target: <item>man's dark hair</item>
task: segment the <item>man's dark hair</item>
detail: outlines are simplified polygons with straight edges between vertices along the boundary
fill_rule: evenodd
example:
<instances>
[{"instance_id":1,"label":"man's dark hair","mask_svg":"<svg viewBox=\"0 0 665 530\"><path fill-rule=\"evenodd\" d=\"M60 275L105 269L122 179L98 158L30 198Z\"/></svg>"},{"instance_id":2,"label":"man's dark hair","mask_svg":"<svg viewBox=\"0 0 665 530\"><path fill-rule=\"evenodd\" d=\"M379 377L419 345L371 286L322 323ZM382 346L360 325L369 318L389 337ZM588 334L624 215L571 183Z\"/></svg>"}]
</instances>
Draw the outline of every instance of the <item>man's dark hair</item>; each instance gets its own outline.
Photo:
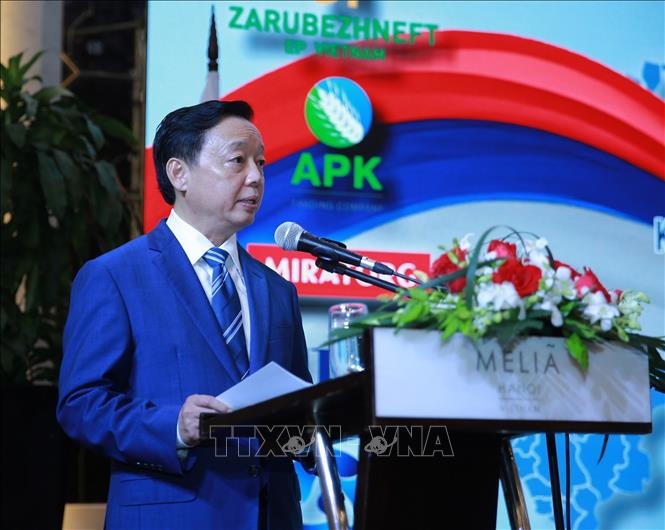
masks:
<instances>
[{"instance_id":1,"label":"man's dark hair","mask_svg":"<svg viewBox=\"0 0 665 530\"><path fill-rule=\"evenodd\" d=\"M157 129L153 145L153 159L156 171L158 186L164 200L169 204L173 205L175 201L175 192L166 172L166 162L171 158L179 158L189 164L196 164L201 150L206 133L228 116L237 116L251 121L253 117L253 111L250 105L244 101L210 101L191 106L178 109L170 113L162 120Z\"/></svg>"}]
</instances>

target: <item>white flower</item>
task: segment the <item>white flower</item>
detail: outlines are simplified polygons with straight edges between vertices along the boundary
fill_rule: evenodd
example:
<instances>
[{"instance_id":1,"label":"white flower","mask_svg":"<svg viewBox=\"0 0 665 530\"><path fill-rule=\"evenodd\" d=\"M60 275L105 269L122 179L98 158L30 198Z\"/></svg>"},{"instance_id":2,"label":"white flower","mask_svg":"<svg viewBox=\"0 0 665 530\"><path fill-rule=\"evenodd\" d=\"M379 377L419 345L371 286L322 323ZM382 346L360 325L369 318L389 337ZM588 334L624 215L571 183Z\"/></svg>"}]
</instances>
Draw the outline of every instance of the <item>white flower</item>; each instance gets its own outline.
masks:
<instances>
[{"instance_id":1,"label":"white flower","mask_svg":"<svg viewBox=\"0 0 665 530\"><path fill-rule=\"evenodd\" d=\"M648 303L649 299L645 294L637 291L624 291L621 295L620 299L618 303L618 307L622 314L630 317L639 318L643 310L642 303Z\"/></svg>"},{"instance_id":2,"label":"white flower","mask_svg":"<svg viewBox=\"0 0 665 530\"><path fill-rule=\"evenodd\" d=\"M637 291L624 291L618 299L618 308L622 315L626 316L626 323L629 328L636 330L640 330L641 328L639 321L643 310L642 303L649 303L649 298L644 293Z\"/></svg>"},{"instance_id":3,"label":"white flower","mask_svg":"<svg viewBox=\"0 0 665 530\"><path fill-rule=\"evenodd\" d=\"M555 285L554 271L549 270L542 271L541 281L546 289L551 290Z\"/></svg>"},{"instance_id":4,"label":"white flower","mask_svg":"<svg viewBox=\"0 0 665 530\"><path fill-rule=\"evenodd\" d=\"M462 237L462 238L459 242L459 248L464 251L469 252L471 249L471 245L470 241L474 234L473 233L469 233Z\"/></svg>"},{"instance_id":5,"label":"white flower","mask_svg":"<svg viewBox=\"0 0 665 530\"><path fill-rule=\"evenodd\" d=\"M547 244L547 240L543 238L539 238L538 240L534 241L529 240L525 242L526 251L529 263L539 267L543 272L551 268L549 262L549 256L546 250Z\"/></svg>"},{"instance_id":6,"label":"white flower","mask_svg":"<svg viewBox=\"0 0 665 530\"><path fill-rule=\"evenodd\" d=\"M541 284L546 288L535 293L541 298L534 306L534 308L550 312L550 320L552 325L556 327L563 327L563 317L559 308L559 305L564 297L571 299L575 298L574 282L570 279L570 270L565 268L560 268L555 272L548 264L541 279Z\"/></svg>"},{"instance_id":7,"label":"white flower","mask_svg":"<svg viewBox=\"0 0 665 530\"><path fill-rule=\"evenodd\" d=\"M525 247L527 254L529 254L534 251L539 252L546 252L546 248L548 244L547 240L542 237L535 240L531 239L525 240Z\"/></svg>"},{"instance_id":8,"label":"white flower","mask_svg":"<svg viewBox=\"0 0 665 530\"><path fill-rule=\"evenodd\" d=\"M559 297L546 297L544 300L534 305L534 308L546 311L550 311L551 315L550 319L553 326L557 327L561 327L563 324L563 317L558 307L558 303L562 299Z\"/></svg>"},{"instance_id":9,"label":"white flower","mask_svg":"<svg viewBox=\"0 0 665 530\"><path fill-rule=\"evenodd\" d=\"M495 269L489 266L485 266L483 267L479 267L476 272L476 276L483 277L487 276L491 276L495 270Z\"/></svg>"},{"instance_id":10,"label":"white flower","mask_svg":"<svg viewBox=\"0 0 665 530\"><path fill-rule=\"evenodd\" d=\"M552 325L556 327L560 327L563 326L563 317L557 306L553 306L551 309L551 321Z\"/></svg>"},{"instance_id":11,"label":"white flower","mask_svg":"<svg viewBox=\"0 0 665 530\"><path fill-rule=\"evenodd\" d=\"M500 284L490 283L479 286L477 298L479 307L492 309L495 311L514 308L522 306L522 302L512 283L508 282L504 282Z\"/></svg>"},{"instance_id":12,"label":"white flower","mask_svg":"<svg viewBox=\"0 0 665 530\"><path fill-rule=\"evenodd\" d=\"M586 305L583 311L583 315L593 324L600 321L602 331L609 331L612 326L612 320L620 315L619 309L615 306L607 302L605 295L599 291L594 293L590 293L585 296L583 300Z\"/></svg>"},{"instance_id":13,"label":"white flower","mask_svg":"<svg viewBox=\"0 0 665 530\"><path fill-rule=\"evenodd\" d=\"M572 300L576 298L575 284L571 277L571 270L567 267L561 267L557 268L554 276L555 280L553 290L560 294L563 297L567 299Z\"/></svg>"},{"instance_id":14,"label":"white flower","mask_svg":"<svg viewBox=\"0 0 665 530\"><path fill-rule=\"evenodd\" d=\"M485 253L485 260L487 261L491 261L497 259L497 255L496 251L489 251Z\"/></svg>"}]
</instances>

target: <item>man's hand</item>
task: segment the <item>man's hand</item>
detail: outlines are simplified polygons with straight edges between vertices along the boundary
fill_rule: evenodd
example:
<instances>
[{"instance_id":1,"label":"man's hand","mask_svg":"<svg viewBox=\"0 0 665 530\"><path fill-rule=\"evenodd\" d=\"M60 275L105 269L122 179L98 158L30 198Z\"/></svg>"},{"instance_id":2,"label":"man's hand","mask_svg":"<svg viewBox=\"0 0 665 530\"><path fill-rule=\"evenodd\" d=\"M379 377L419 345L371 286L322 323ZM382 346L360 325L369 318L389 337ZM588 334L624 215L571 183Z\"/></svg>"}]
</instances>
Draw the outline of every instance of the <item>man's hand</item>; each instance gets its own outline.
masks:
<instances>
[{"instance_id":1,"label":"man's hand","mask_svg":"<svg viewBox=\"0 0 665 530\"><path fill-rule=\"evenodd\" d=\"M199 423L199 415L202 413L226 413L231 411L230 406L210 395L199 395L195 394L187 397L180 411L178 418L178 430L181 440L190 447L196 445L200 442Z\"/></svg>"}]
</instances>

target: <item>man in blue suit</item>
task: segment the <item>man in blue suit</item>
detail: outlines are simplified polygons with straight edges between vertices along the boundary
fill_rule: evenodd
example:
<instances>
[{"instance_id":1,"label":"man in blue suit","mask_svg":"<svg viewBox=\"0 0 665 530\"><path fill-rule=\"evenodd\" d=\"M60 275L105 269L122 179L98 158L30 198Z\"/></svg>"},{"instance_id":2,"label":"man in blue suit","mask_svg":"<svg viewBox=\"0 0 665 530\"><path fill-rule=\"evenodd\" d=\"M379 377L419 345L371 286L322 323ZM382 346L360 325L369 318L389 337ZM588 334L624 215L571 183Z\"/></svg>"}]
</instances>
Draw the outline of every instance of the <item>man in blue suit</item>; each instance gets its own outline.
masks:
<instances>
[{"instance_id":1,"label":"man in blue suit","mask_svg":"<svg viewBox=\"0 0 665 530\"><path fill-rule=\"evenodd\" d=\"M264 148L261 134L252 122L252 108L243 101L212 101L174 111L164 118L156 133L153 152L160 191L173 210L154 230L84 265L74 281L64 339L64 357L60 375L58 419L69 436L113 460L105 526L110 529L173 529L288 530L302 527L299 486L291 459L257 456L250 439L236 439L237 448L215 458L213 447L199 443L199 415L204 412L228 413L227 405L213 397L239 382L244 375L274 361L301 378L311 381L298 301L294 286L253 258L237 243L236 233L253 222L264 193ZM235 359L216 308L215 263L206 258L209 249L226 258L223 279L233 282L238 318L234 327L243 354Z\"/></svg>"}]
</instances>

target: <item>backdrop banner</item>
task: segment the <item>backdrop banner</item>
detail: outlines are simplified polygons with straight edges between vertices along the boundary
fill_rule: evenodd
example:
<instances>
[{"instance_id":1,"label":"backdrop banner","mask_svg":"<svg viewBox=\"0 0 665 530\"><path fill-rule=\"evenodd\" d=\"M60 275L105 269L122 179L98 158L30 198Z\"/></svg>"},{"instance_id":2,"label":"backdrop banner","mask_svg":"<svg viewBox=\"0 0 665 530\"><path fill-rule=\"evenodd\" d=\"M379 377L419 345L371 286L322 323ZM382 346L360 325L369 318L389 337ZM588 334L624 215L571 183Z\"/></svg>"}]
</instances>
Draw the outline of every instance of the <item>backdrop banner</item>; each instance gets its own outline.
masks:
<instances>
[{"instance_id":1,"label":"backdrop banner","mask_svg":"<svg viewBox=\"0 0 665 530\"><path fill-rule=\"evenodd\" d=\"M266 145L266 192L256 222L238 235L251 254L297 285L315 380L328 376L319 359L327 333L327 308L336 303L358 299L371 304L385 291L361 281L318 269L311 254L280 249L273 240L276 227L289 220L313 234L342 242L356 253L387 264L407 277L429 269L442 250L467 235L477 238L490 226L518 229L545 238L560 260L577 267L590 266L608 289L639 290L651 297L642 317L644 334L665 336L665 43L664 2L411 1L148 2L148 35L144 210L146 232L170 212L157 190L151 147L157 125L169 111L211 98L247 100L253 107ZM572 434L571 516L574 528L644 529L661 527L665 514L662 498L665 434L665 399L651 392L653 434L611 436L604 459L597 465L603 439L602 435ZM533 528L554 526L544 435L516 438L513 444ZM327 528L316 477L300 472L303 513L307 529ZM337 460L351 518L359 444L353 440L342 443ZM208 71L211 30L218 42L218 73ZM506 510L500 501L497 528L509 528ZM383 278L401 287L411 286L407 279Z\"/></svg>"}]
</instances>

